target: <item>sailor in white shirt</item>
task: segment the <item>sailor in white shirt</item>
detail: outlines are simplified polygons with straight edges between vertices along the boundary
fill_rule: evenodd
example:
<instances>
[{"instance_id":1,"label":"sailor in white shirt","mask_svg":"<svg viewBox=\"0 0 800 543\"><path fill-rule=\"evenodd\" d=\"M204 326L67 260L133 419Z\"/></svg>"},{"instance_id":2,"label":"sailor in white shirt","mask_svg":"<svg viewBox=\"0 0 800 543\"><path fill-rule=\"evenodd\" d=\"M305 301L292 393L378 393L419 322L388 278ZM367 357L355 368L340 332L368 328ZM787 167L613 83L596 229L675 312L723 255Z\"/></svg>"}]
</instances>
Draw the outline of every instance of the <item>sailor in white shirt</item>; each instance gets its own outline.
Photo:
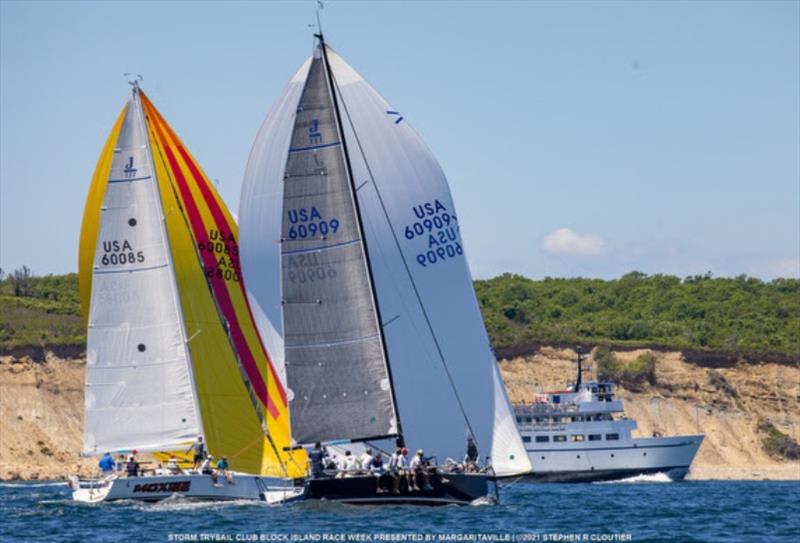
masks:
<instances>
[{"instance_id":1,"label":"sailor in white shirt","mask_svg":"<svg viewBox=\"0 0 800 543\"><path fill-rule=\"evenodd\" d=\"M360 466L361 470L366 471L370 471L373 461L374 457L373 456L373 452L371 448L367 448L363 454L359 457Z\"/></svg>"},{"instance_id":2,"label":"sailor in white shirt","mask_svg":"<svg viewBox=\"0 0 800 543\"><path fill-rule=\"evenodd\" d=\"M412 490L420 490L417 477L421 475L423 484L425 490L432 490L429 479L429 475L427 467L427 463L424 458L424 451L420 449L416 453L409 465L409 471L411 475L411 481L409 485Z\"/></svg>"}]
</instances>

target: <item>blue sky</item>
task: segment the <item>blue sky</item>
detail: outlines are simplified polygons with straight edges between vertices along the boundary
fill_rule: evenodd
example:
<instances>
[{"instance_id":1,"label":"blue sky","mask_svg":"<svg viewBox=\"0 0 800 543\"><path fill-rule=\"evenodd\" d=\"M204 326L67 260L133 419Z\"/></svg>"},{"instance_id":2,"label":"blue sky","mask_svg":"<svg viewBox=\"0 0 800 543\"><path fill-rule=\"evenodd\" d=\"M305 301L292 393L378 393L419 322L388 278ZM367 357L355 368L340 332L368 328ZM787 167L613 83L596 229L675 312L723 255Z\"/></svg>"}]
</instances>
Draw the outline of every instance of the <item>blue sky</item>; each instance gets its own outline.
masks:
<instances>
[{"instance_id":1,"label":"blue sky","mask_svg":"<svg viewBox=\"0 0 800 543\"><path fill-rule=\"evenodd\" d=\"M322 13L327 40L417 129L439 159L450 181L473 274L481 279L508 271L534 277L554 276L617 277L634 269L649 273L778 276L800 277L800 2L330 2ZM83 203L99 151L129 92L124 71L144 74L143 87L219 188L228 205L236 212L245 162L258 127L286 81L311 51L314 2L16 2L0 1L0 266L7 271L26 264L37 274L75 271Z\"/></svg>"}]
</instances>

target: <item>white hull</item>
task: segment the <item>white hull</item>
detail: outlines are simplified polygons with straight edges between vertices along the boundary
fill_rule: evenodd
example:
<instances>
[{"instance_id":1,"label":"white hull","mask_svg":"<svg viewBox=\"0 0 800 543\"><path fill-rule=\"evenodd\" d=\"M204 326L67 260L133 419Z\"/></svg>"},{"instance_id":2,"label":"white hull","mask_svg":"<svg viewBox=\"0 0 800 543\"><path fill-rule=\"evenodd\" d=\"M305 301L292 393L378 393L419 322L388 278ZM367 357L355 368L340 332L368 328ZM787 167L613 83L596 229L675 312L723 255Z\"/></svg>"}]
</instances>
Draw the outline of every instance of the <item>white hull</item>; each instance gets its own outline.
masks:
<instances>
[{"instance_id":1,"label":"white hull","mask_svg":"<svg viewBox=\"0 0 800 543\"><path fill-rule=\"evenodd\" d=\"M526 449L534 469L530 480L546 482L575 482L605 480L611 480L651 473L666 473L672 480L680 480L686 475L703 439L703 435L692 435L656 438L642 438L634 439L630 442L611 445L607 442L573 442L561 444L548 443L536 448L536 443L527 443Z\"/></svg>"},{"instance_id":2,"label":"white hull","mask_svg":"<svg viewBox=\"0 0 800 543\"><path fill-rule=\"evenodd\" d=\"M229 484L223 476L219 476L215 485L209 475L196 474L178 475L165 475L130 477L119 477L115 475L106 478L94 480L79 480L74 477L70 479L74 500L87 503L121 500L157 501L176 496L188 499L217 501L248 500L265 501L269 503L278 503L290 500L302 493L302 488L296 489L292 480L235 473L234 484Z\"/></svg>"}]
</instances>

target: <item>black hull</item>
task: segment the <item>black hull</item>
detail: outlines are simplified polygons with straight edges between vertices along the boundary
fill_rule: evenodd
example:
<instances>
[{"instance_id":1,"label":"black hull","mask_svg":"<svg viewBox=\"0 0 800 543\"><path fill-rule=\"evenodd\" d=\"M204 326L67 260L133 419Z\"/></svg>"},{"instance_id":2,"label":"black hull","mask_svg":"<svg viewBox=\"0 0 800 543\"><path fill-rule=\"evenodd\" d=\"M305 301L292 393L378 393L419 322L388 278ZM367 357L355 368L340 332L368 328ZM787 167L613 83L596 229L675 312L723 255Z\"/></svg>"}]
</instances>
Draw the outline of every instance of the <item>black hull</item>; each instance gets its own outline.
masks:
<instances>
[{"instance_id":1,"label":"black hull","mask_svg":"<svg viewBox=\"0 0 800 543\"><path fill-rule=\"evenodd\" d=\"M398 495L392 492L393 480L389 475L361 475L350 477L309 479L306 484L305 499L329 500L358 505L468 505L477 499L489 495L489 478L485 474L449 473L432 473L429 478L432 489L415 491L410 490L402 477Z\"/></svg>"},{"instance_id":2,"label":"black hull","mask_svg":"<svg viewBox=\"0 0 800 543\"><path fill-rule=\"evenodd\" d=\"M625 479L642 475L647 475L661 473L667 473L673 481L683 480L690 466L674 466L672 467L659 467L640 469L574 471L534 473L524 476L522 482L541 483L571 483L604 482Z\"/></svg>"}]
</instances>

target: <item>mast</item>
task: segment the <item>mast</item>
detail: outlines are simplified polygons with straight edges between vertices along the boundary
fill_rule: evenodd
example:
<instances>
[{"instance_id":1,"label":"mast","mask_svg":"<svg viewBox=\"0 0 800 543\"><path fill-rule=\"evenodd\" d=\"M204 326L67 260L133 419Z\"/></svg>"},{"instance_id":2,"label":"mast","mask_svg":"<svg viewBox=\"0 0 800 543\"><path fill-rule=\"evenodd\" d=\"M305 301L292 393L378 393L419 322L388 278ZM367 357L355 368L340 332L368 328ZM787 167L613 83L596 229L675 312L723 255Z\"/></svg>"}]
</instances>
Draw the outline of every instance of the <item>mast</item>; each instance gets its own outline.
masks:
<instances>
[{"instance_id":1,"label":"mast","mask_svg":"<svg viewBox=\"0 0 800 543\"><path fill-rule=\"evenodd\" d=\"M397 447L405 446L399 409L397 402L389 357L384 335L383 324L378 297L375 289L373 272L369 254L368 244L364 232L361 210L357 195L347 143L343 129L342 119L337 96L335 83L327 54L326 46L320 24L319 33L314 36L319 39L319 44L322 54L323 65L327 78L329 91L331 95L338 133L340 138L349 185L355 210L355 216L358 230L362 243L370 291L374 302L379 338L383 355L385 360L392 401L397 423ZM319 26L319 10L317 10L317 17Z\"/></svg>"},{"instance_id":2,"label":"mast","mask_svg":"<svg viewBox=\"0 0 800 543\"><path fill-rule=\"evenodd\" d=\"M576 382L574 387L574 391L578 392L582 383L582 362L583 360L582 349L579 345L577 348L576 346L578 369L578 373Z\"/></svg>"}]
</instances>

